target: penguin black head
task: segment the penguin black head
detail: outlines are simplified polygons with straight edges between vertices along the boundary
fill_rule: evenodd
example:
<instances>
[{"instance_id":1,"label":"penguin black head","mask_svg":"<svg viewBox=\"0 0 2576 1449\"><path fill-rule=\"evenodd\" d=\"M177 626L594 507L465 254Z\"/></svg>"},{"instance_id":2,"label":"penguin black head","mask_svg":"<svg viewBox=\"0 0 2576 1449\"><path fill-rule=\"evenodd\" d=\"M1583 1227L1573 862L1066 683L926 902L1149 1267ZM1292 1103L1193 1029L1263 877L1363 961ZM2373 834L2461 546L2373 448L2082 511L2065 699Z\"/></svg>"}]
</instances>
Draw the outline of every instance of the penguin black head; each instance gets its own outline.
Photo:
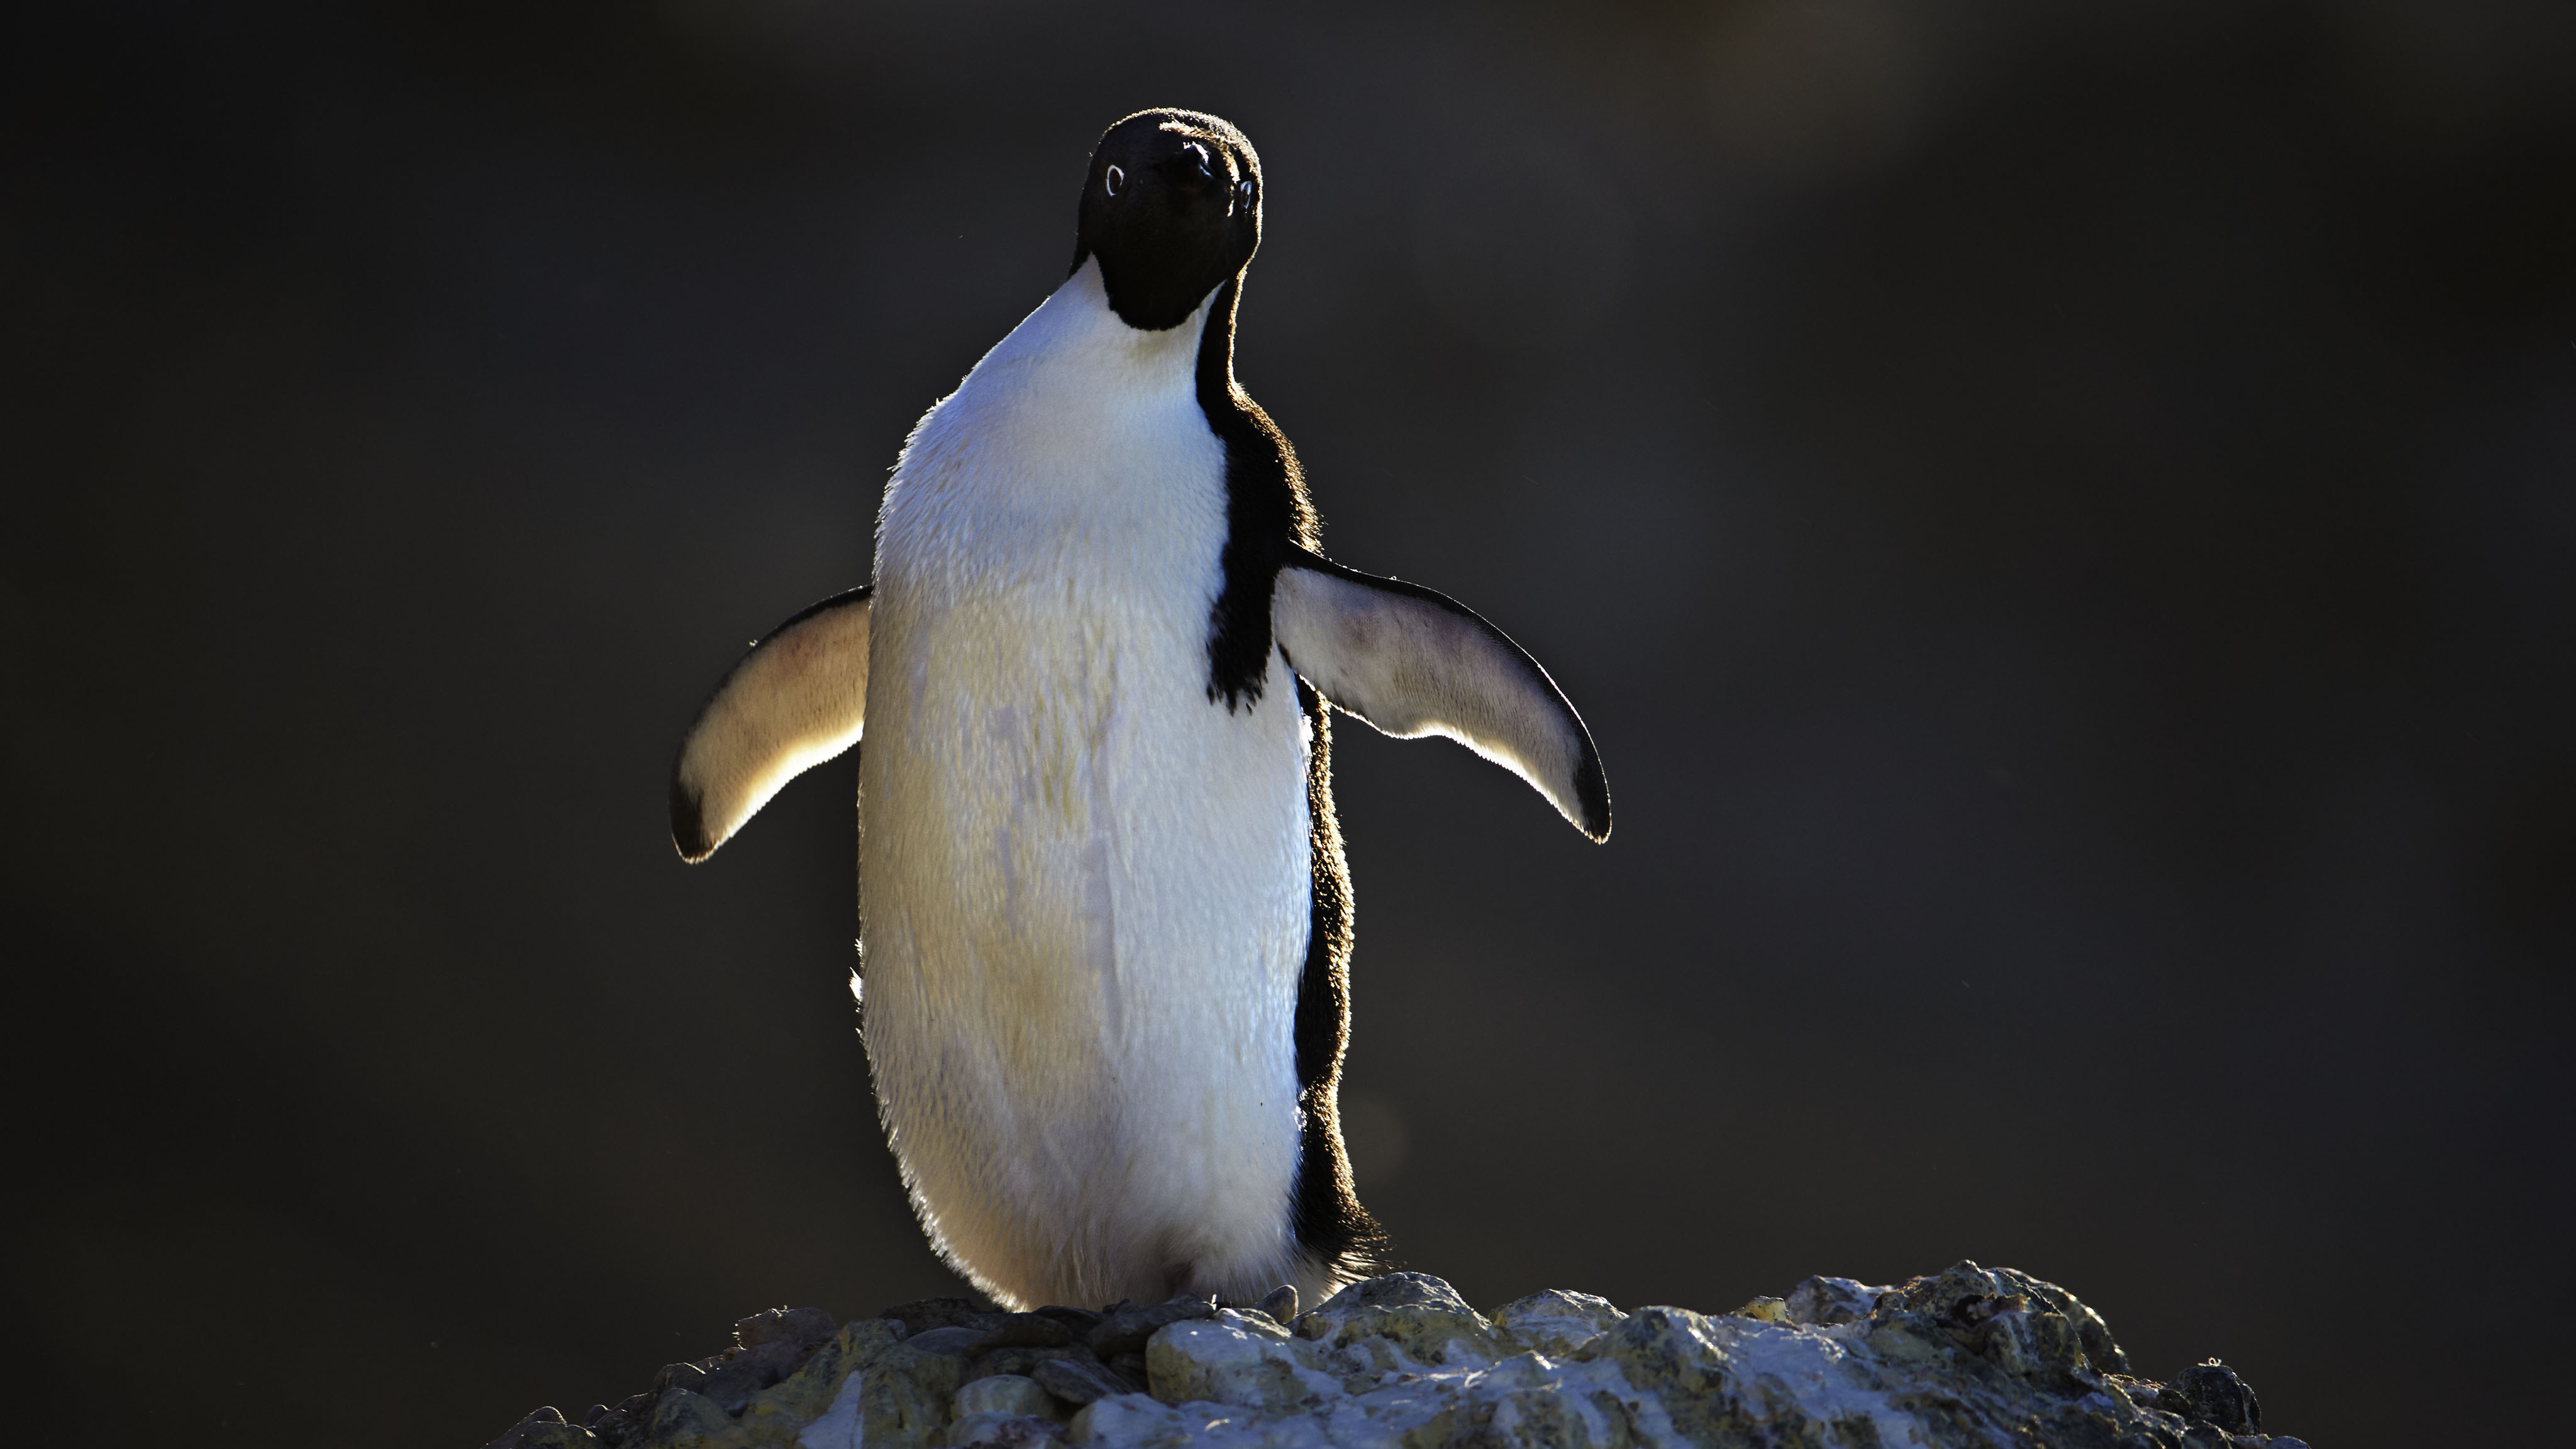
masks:
<instances>
[{"instance_id":1,"label":"penguin black head","mask_svg":"<svg viewBox=\"0 0 2576 1449\"><path fill-rule=\"evenodd\" d=\"M1238 129L1216 116L1187 110L1157 109L1135 113L1107 129L1094 150L1078 213L1078 242L1072 270L1097 257L1109 303L1123 321L1140 330L1161 331L1180 325L1213 291L1248 264L1259 243L1261 186L1258 156Z\"/></svg>"}]
</instances>

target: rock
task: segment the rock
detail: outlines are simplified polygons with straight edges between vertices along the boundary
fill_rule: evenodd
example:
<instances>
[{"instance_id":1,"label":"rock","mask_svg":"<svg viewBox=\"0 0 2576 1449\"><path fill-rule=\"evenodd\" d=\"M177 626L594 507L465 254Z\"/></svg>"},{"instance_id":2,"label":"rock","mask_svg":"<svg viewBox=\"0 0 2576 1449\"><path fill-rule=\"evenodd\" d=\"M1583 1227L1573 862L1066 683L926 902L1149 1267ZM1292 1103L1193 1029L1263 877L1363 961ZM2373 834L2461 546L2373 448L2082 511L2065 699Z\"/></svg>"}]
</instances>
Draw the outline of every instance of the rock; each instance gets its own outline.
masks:
<instances>
[{"instance_id":1,"label":"rock","mask_svg":"<svg viewBox=\"0 0 2576 1449\"><path fill-rule=\"evenodd\" d=\"M1401 1365L1443 1365L1451 1363L1454 1344L1459 1363L1500 1358L1513 1350L1492 1323L1464 1302L1445 1281L1420 1273L1395 1273L1349 1286L1297 1321L1296 1334L1338 1348L1361 1348L1361 1356L1382 1370L1395 1370Z\"/></svg>"},{"instance_id":2,"label":"rock","mask_svg":"<svg viewBox=\"0 0 2576 1449\"><path fill-rule=\"evenodd\" d=\"M1550 1290L1520 1298L1495 1310L1491 1321L1519 1346L1557 1357L1566 1357L1627 1316L1607 1300L1590 1294Z\"/></svg>"},{"instance_id":3,"label":"rock","mask_svg":"<svg viewBox=\"0 0 2576 1449\"><path fill-rule=\"evenodd\" d=\"M1103 1398L1078 1413L1070 1425L1068 1438L1076 1445L1179 1445L1189 1442L1192 1425L1179 1411L1140 1393Z\"/></svg>"},{"instance_id":4,"label":"rock","mask_svg":"<svg viewBox=\"0 0 2576 1449\"><path fill-rule=\"evenodd\" d=\"M704 1382L708 1372L702 1365L695 1363L673 1363L664 1365L655 1375L652 1391L657 1398L663 1392L672 1387L692 1389Z\"/></svg>"},{"instance_id":5,"label":"rock","mask_svg":"<svg viewBox=\"0 0 2576 1449\"><path fill-rule=\"evenodd\" d=\"M1044 1364L1054 1361L1096 1362L1089 1350L1079 1345L1048 1348L1009 1346L995 1348L974 1356L964 1375L968 1381L992 1375L1031 1375Z\"/></svg>"},{"instance_id":6,"label":"rock","mask_svg":"<svg viewBox=\"0 0 2576 1449\"><path fill-rule=\"evenodd\" d=\"M1078 1338L1074 1328L1055 1315L1040 1313L1017 1313L1005 1316L1001 1322L989 1331L987 1341L992 1347L1023 1347L1040 1348L1068 1346Z\"/></svg>"},{"instance_id":7,"label":"rock","mask_svg":"<svg viewBox=\"0 0 2576 1449\"><path fill-rule=\"evenodd\" d=\"M726 1436L734 1428L731 1418L710 1399L685 1388L673 1387L658 1396L644 1431L643 1442L689 1449Z\"/></svg>"},{"instance_id":8,"label":"rock","mask_svg":"<svg viewBox=\"0 0 2576 1449\"><path fill-rule=\"evenodd\" d=\"M616 1406L585 1416L583 1424L594 1436L598 1442L614 1449L639 1432L642 1426L649 1417L654 1397L649 1391L630 1396Z\"/></svg>"},{"instance_id":9,"label":"rock","mask_svg":"<svg viewBox=\"0 0 2576 1449\"><path fill-rule=\"evenodd\" d=\"M2184 1369L2158 1402L2179 1399L2178 1411L2230 1433L2241 1435L2260 1431L2261 1417L2260 1405L2252 1389L2231 1369L2215 1358Z\"/></svg>"},{"instance_id":10,"label":"rock","mask_svg":"<svg viewBox=\"0 0 2576 1449\"><path fill-rule=\"evenodd\" d=\"M1627 1313L1590 1294L1536 1293L1481 1316L1439 1278L1396 1273L1351 1286L1301 1316L1286 1302L1233 1311L1203 1299L1005 1314L965 1299L928 1299L836 1327L818 1310L773 1310L744 1319L726 1353L661 1370L653 1393L592 1409L577 1426L542 1408L493 1443L494 1449L1110 1449L1745 1449L1761 1446L2080 1446L2109 1449L2307 1449L2301 1441L2263 1435L2257 1397L2236 1370L2215 1360L2186 1367L2168 1385L2137 1377L2099 1314L2060 1287L2016 1271L1965 1262L1892 1288L1821 1276L1723 1315L1655 1305Z\"/></svg>"},{"instance_id":11,"label":"rock","mask_svg":"<svg viewBox=\"0 0 2576 1449\"><path fill-rule=\"evenodd\" d=\"M1054 1319L1073 1329L1077 1336L1087 1335L1090 1331L1106 1321L1107 1313L1058 1305L1048 1305L1035 1310L1037 1314Z\"/></svg>"},{"instance_id":12,"label":"rock","mask_svg":"<svg viewBox=\"0 0 2576 1449\"><path fill-rule=\"evenodd\" d=\"M963 1380L964 1360L950 1355L923 1354L899 1342L881 1353L852 1365L863 1385L862 1418L867 1442L879 1446L899 1443L920 1444L933 1443L946 1426L954 1393Z\"/></svg>"},{"instance_id":13,"label":"rock","mask_svg":"<svg viewBox=\"0 0 2576 1449\"><path fill-rule=\"evenodd\" d=\"M1055 1398L1075 1407L1085 1406L1103 1397L1140 1391L1140 1384L1096 1362L1068 1358L1041 1362L1032 1370L1031 1378Z\"/></svg>"},{"instance_id":14,"label":"rock","mask_svg":"<svg viewBox=\"0 0 2576 1449\"><path fill-rule=\"evenodd\" d=\"M988 1330L963 1325L937 1328L915 1334L907 1340L919 1352L965 1355L981 1348L987 1341Z\"/></svg>"},{"instance_id":15,"label":"rock","mask_svg":"<svg viewBox=\"0 0 2576 1449\"><path fill-rule=\"evenodd\" d=\"M963 1326L986 1330L1004 1315L990 1305L975 1300L952 1296L921 1299L887 1308L876 1316L902 1323L909 1335L941 1328Z\"/></svg>"},{"instance_id":16,"label":"rock","mask_svg":"<svg viewBox=\"0 0 2576 1449\"><path fill-rule=\"evenodd\" d=\"M739 1414L755 1394L789 1376L813 1348L791 1341L772 1341L746 1349L740 1348L707 1363L705 1378L694 1390L715 1402L729 1414Z\"/></svg>"},{"instance_id":17,"label":"rock","mask_svg":"<svg viewBox=\"0 0 2576 1449\"><path fill-rule=\"evenodd\" d=\"M533 1411L489 1445L486 1449L552 1449L598 1442L586 1428L570 1426L558 1409L546 1406Z\"/></svg>"},{"instance_id":18,"label":"rock","mask_svg":"<svg viewBox=\"0 0 2576 1449\"><path fill-rule=\"evenodd\" d=\"M749 1349L777 1343L789 1343L809 1351L831 1338L839 1326L831 1315L820 1309L808 1307L796 1309L773 1309L736 1321L735 1330L738 1346Z\"/></svg>"},{"instance_id":19,"label":"rock","mask_svg":"<svg viewBox=\"0 0 2576 1449\"><path fill-rule=\"evenodd\" d=\"M1176 1323L1157 1333L1146 1348L1149 1389L1156 1400L1174 1405L1198 1401L1263 1408L1282 1408L1322 1402L1343 1393L1341 1378L1325 1369L1323 1355L1312 1350L1300 1355L1296 1339L1266 1316L1223 1310L1210 1319Z\"/></svg>"},{"instance_id":20,"label":"rock","mask_svg":"<svg viewBox=\"0 0 2576 1449\"><path fill-rule=\"evenodd\" d=\"M1893 1292L1892 1288L1867 1286L1846 1278L1820 1276L1803 1280L1786 1298L1784 1305L1788 1322L1823 1327L1848 1323L1867 1317L1881 1296Z\"/></svg>"},{"instance_id":21,"label":"rock","mask_svg":"<svg viewBox=\"0 0 2576 1449\"><path fill-rule=\"evenodd\" d=\"M1066 1431L1059 1423L1044 1417L983 1414L958 1422L951 1430L948 1443L963 1449L967 1446L988 1446L992 1449L1061 1449Z\"/></svg>"},{"instance_id":22,"label":"rock","mask_svg":"<svg viewBox=\"0 0 2576 1449\"><path fill-rule=\"evenodd\" d=\"M959 1422L976 1415L993 1415L1001 1417L1055 1417L1055 1400L1037 1381L1020 1375L996 1374L968 1381L959 1388L952 1401L952 1412Z\"/></svg>"},{"instance_id":23,"label":"rock","mask_svg":"<svg viewBox=\"0 0 2576 1449\"><path fill-rule=\"evenodd\" d=\"M1294 1285L1280 1285L1253 1305L1253 1311L1259 1312L1284 1325L1292 1322L1298 1315L1300 1296Z\"/></svg>"},{"instance_id":24,"label":"rock","mask_svg":"<svg viewBox=\"0 0 2576 1449\"><path fill-rule=\"evenodd\" d=\"M1101 1361L1113 1363L1121 1355L1142 1353L1150 1336L1172 1323L1209 1317L1216 1311L1213 1303L1205 1299L1177 1298L1166 1303L1142 1308L1120 1304L1105 1314L1104 1321L1087 1334L1086 1344Z\"/></svg>"},{"instance_id":25,"label":"rock","mask_svg":"<svg viewBox=\"0 0 2576 1449\"><path fill-rule=\"evenodd\" d=\"M2096 1371L2126 1373L2130 1367L2125 1354L2116 1345L2104 1320L2068 1291L2009 1268L1997 1268L1991 1274L2050 1311L2065 1315L2075 1328L2086 1353Z\"/></svg>"}]
</instances>

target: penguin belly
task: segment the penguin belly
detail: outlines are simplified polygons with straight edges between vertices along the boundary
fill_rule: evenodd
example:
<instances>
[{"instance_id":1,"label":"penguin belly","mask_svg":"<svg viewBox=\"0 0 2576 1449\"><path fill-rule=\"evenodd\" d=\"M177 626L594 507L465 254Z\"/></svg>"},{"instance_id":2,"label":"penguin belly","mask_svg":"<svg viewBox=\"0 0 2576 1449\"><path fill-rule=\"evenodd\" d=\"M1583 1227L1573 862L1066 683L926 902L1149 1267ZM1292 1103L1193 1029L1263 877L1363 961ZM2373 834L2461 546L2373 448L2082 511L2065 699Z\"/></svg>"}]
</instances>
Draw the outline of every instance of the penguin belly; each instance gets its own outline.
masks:
<instances>
[{"instance_id":1,"label":"penguin belly","mask_svg":"<svg viewBox=\"0 0 2576 1449\"><path fill-rule=\"evenodd\" d=\"M1102 388L1099 361L1074 348L998 349L915 433L881 517L868 730L861 760L863 1027L889 1136L933 1244L977 1285L1005 1304L1152 1302L1187 1290L1247 1301L1284 1282L1314 1290L1289 1218L1301 1143L1294 1019L1311 918L1306 726L1276 650L1261 699L1232 710L1209 698L1207 639L1226 527L1222 450L1199 414L1184 371L1196 339L1121 330L1180 353L1171 386Z\"/></svg>"}]
</instances>

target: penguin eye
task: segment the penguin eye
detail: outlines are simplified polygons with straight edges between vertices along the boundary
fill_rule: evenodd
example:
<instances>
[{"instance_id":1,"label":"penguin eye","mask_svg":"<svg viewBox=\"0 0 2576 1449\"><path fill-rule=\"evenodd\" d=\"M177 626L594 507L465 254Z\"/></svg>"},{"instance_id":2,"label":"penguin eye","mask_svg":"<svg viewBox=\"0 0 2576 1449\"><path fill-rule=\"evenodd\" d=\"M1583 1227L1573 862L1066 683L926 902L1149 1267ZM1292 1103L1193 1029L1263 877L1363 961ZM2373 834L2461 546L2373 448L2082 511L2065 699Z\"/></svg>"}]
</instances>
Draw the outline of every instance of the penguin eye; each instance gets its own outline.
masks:
<instances>
[{"instance_id":1,"label":"penguin eye","mask_svg":"<svg viewBox=\"0 0 2576 1449\"><path fill-rule=\"evenodd\" d=\"M1124 180L1124 172L1118 165L1107 166L1105 179L1106 193L1113 197L1117 195Z\"/></svg>"}]
</instances>

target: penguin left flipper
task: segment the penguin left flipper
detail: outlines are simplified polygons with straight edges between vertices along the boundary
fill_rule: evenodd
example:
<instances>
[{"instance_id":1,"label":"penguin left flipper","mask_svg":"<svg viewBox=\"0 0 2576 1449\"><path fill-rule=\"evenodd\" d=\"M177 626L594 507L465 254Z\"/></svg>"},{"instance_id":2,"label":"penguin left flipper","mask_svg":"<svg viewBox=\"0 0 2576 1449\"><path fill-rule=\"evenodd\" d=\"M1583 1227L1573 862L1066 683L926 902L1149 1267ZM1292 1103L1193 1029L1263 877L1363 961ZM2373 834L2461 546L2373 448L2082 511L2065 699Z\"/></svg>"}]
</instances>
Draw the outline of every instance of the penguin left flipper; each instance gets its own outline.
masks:
<instances>
[{"instance_id":1,"label":"penguin left flipper","mask_svg":"<svg viewBox=\"0 0 2576 1449\"><path fill-rule=\"evenodd\" d=\"M1596 842L1606 840L1612 827L1606 780L1596 748L1581 718L1542 667L1503 632L1460 603L1436 591L1347 569L1302 549L1294 549L1276 579L1272 608L1273 633L1290 666L1332 705L1395 738L1443 735L1517 774L1546 797L1568 821Z\"/></svg>"},{"instance_id":2,"label":"penguin left flipper","mask_svg":"<svg viewBox=\"0 0 2576 1449\"><path fill-rule=\"evenodd\" d=\"M676 849L691 864L705 859L793 777L844 752L861 738L868 676L871 586L864 585L809 606L760 639L717 687L684 736L670 785L671 828Z\"/></svg>"}]
</instances>

